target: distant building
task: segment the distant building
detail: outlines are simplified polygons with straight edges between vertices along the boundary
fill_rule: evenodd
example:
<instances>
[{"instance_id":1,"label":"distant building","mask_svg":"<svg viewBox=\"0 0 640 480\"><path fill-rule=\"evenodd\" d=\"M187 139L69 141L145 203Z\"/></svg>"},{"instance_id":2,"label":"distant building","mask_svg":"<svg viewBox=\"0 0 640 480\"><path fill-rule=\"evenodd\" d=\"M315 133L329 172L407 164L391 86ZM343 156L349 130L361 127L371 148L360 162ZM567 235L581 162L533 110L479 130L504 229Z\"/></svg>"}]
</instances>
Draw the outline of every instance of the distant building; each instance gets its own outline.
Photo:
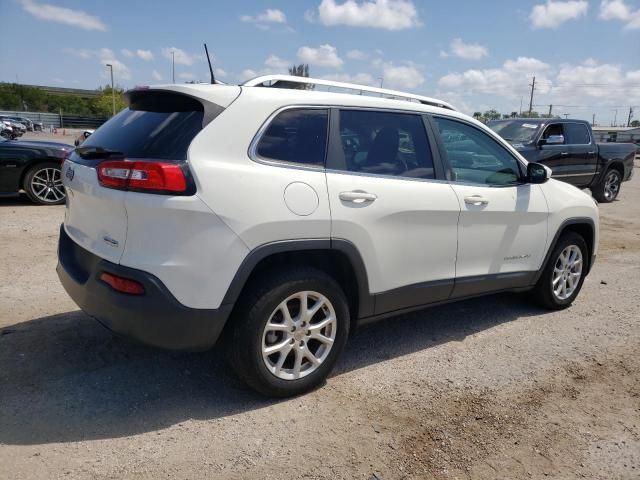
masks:
<instances>
[{"instance_id":1,"label":"distant building","mask_svg":"<svg viewBox=\"0 0 640 480\"><path fill-rule=\"evenodd\" d=\"M592 128L595 140L602 143L614 142L621 143L635 143L640 145L640 127L618 127L594 126Z\"/></svg>"}]
</instances>

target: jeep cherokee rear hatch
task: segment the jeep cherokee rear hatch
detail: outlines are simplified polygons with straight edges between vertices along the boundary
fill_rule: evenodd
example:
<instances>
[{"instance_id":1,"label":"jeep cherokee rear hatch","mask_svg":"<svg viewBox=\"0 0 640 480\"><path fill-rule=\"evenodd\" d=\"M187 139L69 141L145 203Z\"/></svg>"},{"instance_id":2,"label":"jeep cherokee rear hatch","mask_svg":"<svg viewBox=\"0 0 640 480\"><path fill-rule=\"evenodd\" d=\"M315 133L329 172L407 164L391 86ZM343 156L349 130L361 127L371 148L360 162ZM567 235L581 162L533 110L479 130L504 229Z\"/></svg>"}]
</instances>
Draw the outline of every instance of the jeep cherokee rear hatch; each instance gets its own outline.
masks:
<instances>
[{"instance_id":1,"label":"jeep cherokee rear hatch","mask_svg":"<svg viewBox=\"0 0 640 480\"><path fill-rule=\"evenodd\" d=\"M193 196L196 188L187 164L187 152L192 139L225 108L219 105L175 90L138 89L128 93L129 106L107 122L85 141L67 160L63 169L63 181L68 193L64 225L69 236L88 251L117 264L124 253L128 230L126 200L133 192L156 196ZM222 96L225 107L234 99L237 93L226 91ZM202 86L194 86L195 93L201 93ZM176 86L175 89L189 92L189 88ZM226 90L225 87L208 87Z\"/></svg>"}]
</instances>

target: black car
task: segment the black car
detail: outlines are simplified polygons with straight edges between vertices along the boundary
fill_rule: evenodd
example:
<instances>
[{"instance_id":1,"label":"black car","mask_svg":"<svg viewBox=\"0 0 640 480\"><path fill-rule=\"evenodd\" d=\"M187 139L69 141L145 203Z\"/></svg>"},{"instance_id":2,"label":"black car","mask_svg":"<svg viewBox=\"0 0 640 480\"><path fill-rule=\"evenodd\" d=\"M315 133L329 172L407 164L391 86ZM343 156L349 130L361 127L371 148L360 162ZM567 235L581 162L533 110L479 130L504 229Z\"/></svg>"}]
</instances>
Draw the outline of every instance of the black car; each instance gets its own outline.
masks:
<instances>
[{"instance_id":1,"label":"black car","mask_svg":"<svg viewBox=\"0 0 640 480\"><path fill-rule=\"evenodd\" d=\"M552 177L580 188L590 188L594 197L600 202L612 202L618 195L622 182L630 180L633 174L634 158L638 147L630 143L595 143L590 124L586 121L569 119L548 119L526 118L524 119L510 119L489 122L488 126L510 143L523 156L530 162L542 163L552 169Z\"/></svg>"},{"instance_id":2,"label":"black car","mask_svg":"<svg viewBox=\"0 0 640 480\"><path fill-rule=\"evenodd\" d=\"M66 197L61 177L61 165L65 157L74 147L60 143L37 141L26 141L10 140L0 137L0 197L7 196L17 196L22 189L34 203L42 205L52 205L64 203Z\"/></svg>"}]
</instances>

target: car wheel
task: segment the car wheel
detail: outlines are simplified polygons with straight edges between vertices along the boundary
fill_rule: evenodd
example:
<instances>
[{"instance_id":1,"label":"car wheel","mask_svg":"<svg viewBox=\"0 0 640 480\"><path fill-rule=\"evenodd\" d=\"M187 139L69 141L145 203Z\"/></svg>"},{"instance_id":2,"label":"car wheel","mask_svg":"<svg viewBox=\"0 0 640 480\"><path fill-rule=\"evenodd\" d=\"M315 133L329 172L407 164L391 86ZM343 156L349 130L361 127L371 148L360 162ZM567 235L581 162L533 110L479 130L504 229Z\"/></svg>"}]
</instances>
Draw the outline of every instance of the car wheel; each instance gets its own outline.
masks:
<instances>
[{"instance_id":1,"label":"car wheel","mask_svg":"<svg viewBox=\"0 0 640 480\"><path fill-rule=\"evenodd\" d=\"M588 249L583 237L574 232L568 232L560 237L535 287L534 292L540 304L547 308L557 310L567 308L575 299L580 291L585 278L588 266Z\"/></svg>"},{"instance_id":2,"label":"car wheel","mask_svg":"<svg viewBox=\"0 0 640 480\"><path fill-rule=\"evenodd\" d=\"M54 205L65 203L66 194L62 182L60 165L52 162L45 162L37 165L31 168L26 174L23 187L31 201L40 205Z\"/></svg>"},{"instance_id":3,"label":"car wheel","mask_svg":"<svg viewBox=\"0 0 640 480\"><path fill-rule=\"evenodd\" d=\"M304 393L323 383L332 369L348 338L350 321L347 300L342 290L332 277L321 271L313 269L297 269L270 277L262 277L260 282L249 288L249 292L241 298L240 308L232 320L233 333L229 339L230 361L235 371L248 385L261 394L274 397L286 397Z\"/></svg>"},{"instance_id":4,"label":"car wheel","mask_svg":"<svg viewBox=\"0 0 640 480\"><path fill-rule=\"evenodd\" d=\"M605 174L601 182L592 189L592 193L598 202L603 203L609 203L615 200L619 194L622 180L622 176L618 170L611 168Z\"/></svg>"}]
</instances>

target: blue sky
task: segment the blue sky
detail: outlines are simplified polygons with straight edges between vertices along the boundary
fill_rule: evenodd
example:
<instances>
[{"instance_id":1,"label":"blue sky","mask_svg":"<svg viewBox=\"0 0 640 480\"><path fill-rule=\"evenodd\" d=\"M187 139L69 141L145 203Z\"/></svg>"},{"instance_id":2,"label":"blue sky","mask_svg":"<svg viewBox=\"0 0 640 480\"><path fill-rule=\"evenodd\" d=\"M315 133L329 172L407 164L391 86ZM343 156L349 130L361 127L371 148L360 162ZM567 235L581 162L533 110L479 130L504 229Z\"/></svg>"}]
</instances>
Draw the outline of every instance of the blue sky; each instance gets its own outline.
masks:
<instances>
[{"instance_id":1,"label":"blue sky","mask_svg":"<svg viewBox=\"0 0 640 480\"><path fill-rule=\"evenodd\" d=\"M640 0L520 0L458 0L438 1L384 0L261 0L226 2L209 0L153 1L0 0L0 31L4 32L0 53L0 81L85 88L94 88L108 81L106 63L114 64L116 83L125 87L171 81L170 50L176 51L176 82L209 79L201 42L207 41L220 79L234 84L257 74L283 72L290 63L309 62L312 76L371 84L406 90L446 99L466 113L494 107L504 113L527 107L531 76L536 75L537 84L534 100L537 110L547 110L550 103L554 104L554 112L591 120L594 112L598 123L610 124L617 112L618 122L626 119L629 106L636 106L636 119L640 119Z\"/></svg>"}]
</instances>

